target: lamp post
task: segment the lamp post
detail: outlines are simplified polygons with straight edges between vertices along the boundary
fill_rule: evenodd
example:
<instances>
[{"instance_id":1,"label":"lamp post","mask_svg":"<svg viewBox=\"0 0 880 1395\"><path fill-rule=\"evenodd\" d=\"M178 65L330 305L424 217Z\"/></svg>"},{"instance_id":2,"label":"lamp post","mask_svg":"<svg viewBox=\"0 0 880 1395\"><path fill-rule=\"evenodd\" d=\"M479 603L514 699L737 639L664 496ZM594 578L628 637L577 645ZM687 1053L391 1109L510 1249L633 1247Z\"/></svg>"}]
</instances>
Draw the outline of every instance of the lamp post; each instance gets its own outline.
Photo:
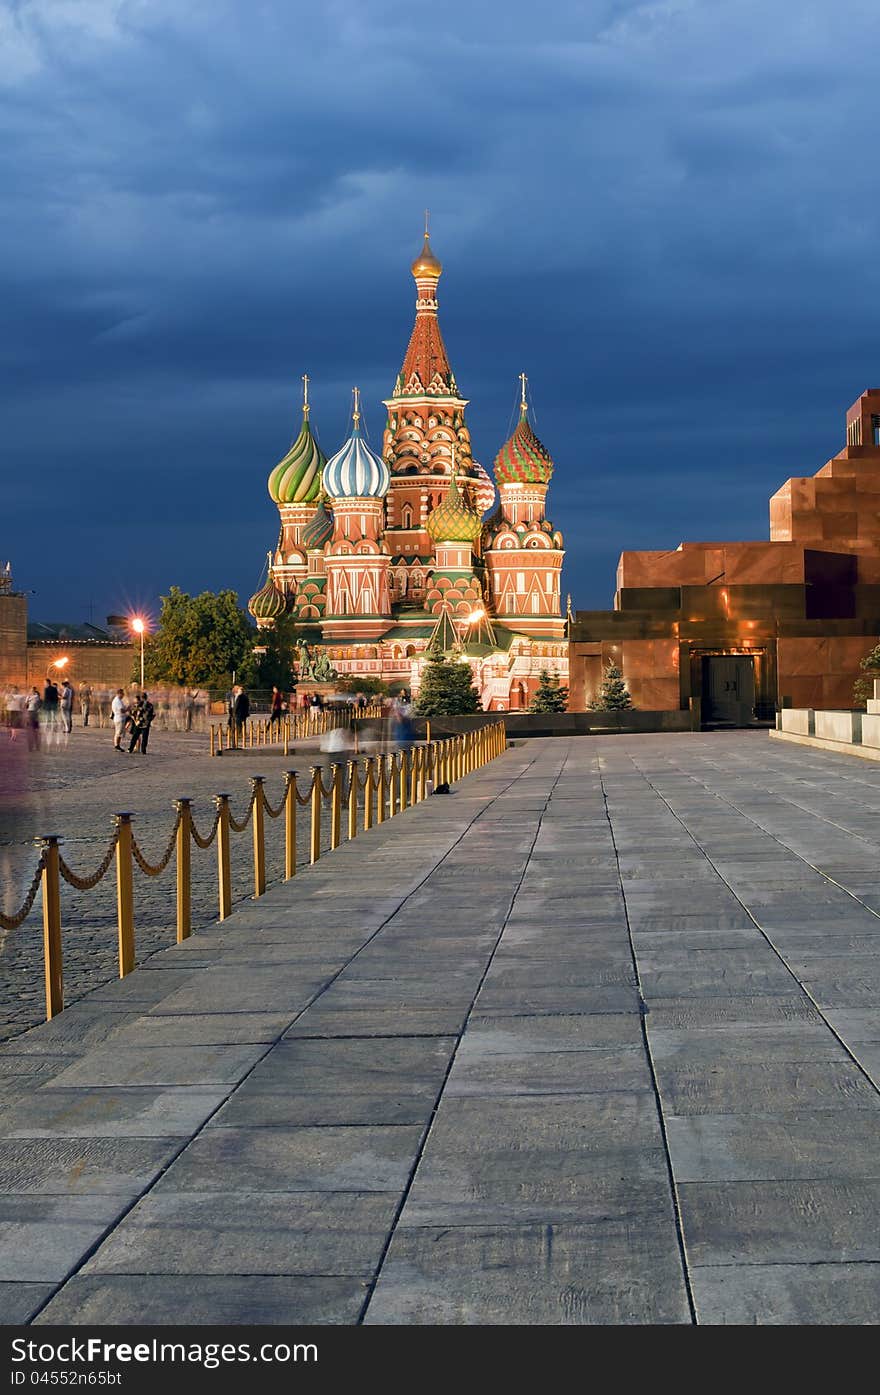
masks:
<instances>
[{"instance_id":1,"label":"lamp post","mask_svg":"<svg viewBox=\"0 0 880 1395\"><path fill-rule=\"evenodd\" d=\"M146 627L144 620L140 617L133 617L130 623L133 631L140 636L140 687L142 692L144 687L144 635Z\"/></svg>"}]
</instances>

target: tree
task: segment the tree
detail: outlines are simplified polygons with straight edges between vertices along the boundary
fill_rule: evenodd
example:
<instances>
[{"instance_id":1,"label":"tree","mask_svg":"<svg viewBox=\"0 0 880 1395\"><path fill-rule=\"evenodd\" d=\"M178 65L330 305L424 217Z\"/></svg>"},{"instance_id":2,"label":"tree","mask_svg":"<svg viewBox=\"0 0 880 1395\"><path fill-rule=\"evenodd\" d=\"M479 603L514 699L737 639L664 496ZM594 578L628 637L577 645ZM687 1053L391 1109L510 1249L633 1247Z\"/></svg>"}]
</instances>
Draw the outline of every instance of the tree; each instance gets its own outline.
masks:
<instances>
[{"instance_id":1,"label":"tree","mask_svg":"<svg viewBox=\"0 0 880 1395\"><path fill-rule=\"evenodd\" d=\"M620 670L613 662L609 662L598 695L589 705L591 710L602 711L626 710L633 708L632 700Z\"/></svg>"},{"instance_id":2,"label":"tree","mask_svg":"<svg viewBox=\"0 0 880 1395\"><path fill-rule=\"evenodd\" d=\"M194 598L173 585L168 595L162 597L162 608L158 627L151 639L145 655L145 673L151 682L198 687L228 687L233 672L239 673L251 657L257 636L234 591L204 592Z\"/></svg>"},{"instance_id":3,"label":"tree","mask_svg":"<svg viewBox=\"0 0 880 1395\"><path fill-rule=\"evenodd\" d=\"M466 662L448 658L442 653L432 652L422 675L417 706L418 713L426 717L475 713L481 710L478 691L474 685L470 665Z\"/></svg>"},{"instance_id":4,"label":"tree","mask_svg":"<svg viewBox=\"0 0 880 1395\"><path fill-rule=\"evenodd\" d=\"M292 615L284 615L277 620L271 628L252 632L251 650L237 672L237 677L245 687L268 690L275 686L285 693L289 693L297 686L293 668L296 621ZM253 652L261 649L266 652Z\"/></svg>"},{"instance_id":5,"label":"tree","mask_svg":"<svg viewBox=\"0 0 880 1395\"><path fill-rule=\"evenodd\" d=\"M545 668L540 671L538 688L528 710L533 713L549 713L566 711L568 702L568 688L560 684L558 673L554 671L551 675Z\"/></svg>"},{"instance_id":6,"label":"tree","mask_svg":"<svg viewBox=\"0 0 880 1395\"><path fill-rule=\"evenodd\" d=\"M880 645L876 645L860 662L860 666L866 677L856 678L853 688L853 702L858 707L866 706L867 699L872 698L874 693L873 684L874 680L880 677Z\"/></svg>"}]
</instances>

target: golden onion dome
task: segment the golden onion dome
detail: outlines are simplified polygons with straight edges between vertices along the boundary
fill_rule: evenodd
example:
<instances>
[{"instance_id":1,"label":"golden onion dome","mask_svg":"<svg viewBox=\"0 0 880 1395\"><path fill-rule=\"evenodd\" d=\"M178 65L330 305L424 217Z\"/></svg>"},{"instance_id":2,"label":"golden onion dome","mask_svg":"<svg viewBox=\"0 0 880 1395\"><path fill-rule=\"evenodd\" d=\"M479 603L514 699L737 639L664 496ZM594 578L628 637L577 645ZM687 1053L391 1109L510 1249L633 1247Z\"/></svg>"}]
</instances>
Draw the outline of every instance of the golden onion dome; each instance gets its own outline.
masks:
<instances>
[{"instance_id":1,"label":"golden onion dome","mask_svg":"<svg viewBox=\"0 0 880 1395\"><path fill-rule=\"evenodd\" d=\"M430 512L425 523L425 529L433 542L448 542L473 543L480 535L482 524L481 516L465 501L454 475L450 481L449 487L442 502Z\"/></svg>"},{"instance_id":2,"label":"golden onion dome","mask_svg":"<svg viewBox=\"0 0 880 1395\"><path fill-rule=\"evenodd\" d=\"M416 279L423 278L429 278L438 279L442 273L442 265L431 249L428 235L426 232L422 250L412 264L411 269L413 275Z\"/></svg>"}]
</instances>

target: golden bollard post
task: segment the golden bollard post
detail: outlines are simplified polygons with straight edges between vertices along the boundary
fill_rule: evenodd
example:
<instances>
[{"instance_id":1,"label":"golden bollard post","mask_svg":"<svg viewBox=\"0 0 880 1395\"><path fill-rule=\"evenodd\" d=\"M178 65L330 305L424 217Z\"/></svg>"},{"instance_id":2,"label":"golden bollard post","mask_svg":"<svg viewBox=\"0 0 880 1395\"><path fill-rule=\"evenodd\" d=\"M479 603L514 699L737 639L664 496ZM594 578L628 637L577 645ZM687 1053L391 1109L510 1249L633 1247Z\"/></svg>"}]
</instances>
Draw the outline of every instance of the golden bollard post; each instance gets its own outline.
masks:
<instances>
[{"instance_id":1,"label":"golden bollard post","mask_svg":"<svg viewBox=\"0 0 880 1395\"><path fill-rule=\"evenodd\" d=\"M342 773L342 764L334 761L331 765L332 778L331 795L330 847L333 851L338 848L341 840Z\"/></svg>"},{"instance_id":2,"label":"golden bollard post","mask_svg":"<svg viewBox=\"0 0 880 1395\"><path fill-rule=\"evenodd\" d=\"M400 771L399 808L401 812L405 811L408 806L409 782L410 773L409 768L409 757L407 749L403 748L400 754Z\"/></svg>"},{"instance_id":3,"label":"golden bollard post","mask_svg":"<svg viewBox=\"0 0 880 1395\"><path fill-rule=\"evenodd\" d=\"M132 813L120 812L115 817L118 834L116 853L117 884L118 957L120 978L127 976L135 967L133 891L132 825Z\"/></svg>"},{"instance_id":4,"label":"golden bollard post","mask_svg":"<svg viewBox=\"0 0 880 1395\"><path fill-rule=\"evenodd\" d=\"M418 797L420 802L424 801L427 795L427 788L429 747L419 747L419 770L418 774L419 784L419 790Z\"/></svg>"},{"instance_id":5,"label":"golden bollard post","mask_svg":"<svg viewBox=\"0 0 880 1395\"><path fill-rule=\"evenodd\" d=\"M232 898L231 890L230 825L229 794L219 794L213 799L219 815L217 831L219 904L219 919L223 920L231 914Z\"/></svg>"},{"instance_id":6,"label":"golden bollard post","mask_svg":"<svg viewBox=\"0 0 880 1395\"><path fill-rule=\"evenodd\" d=\"M254 801L253 836L254 870L254 898L260 898L266 891L265 831L264 777L255 775L251 780Z\"/></svg>"},{"instance_id":7,"label":"golden bollard post","mask_svg":"<svg viewBox=\"0 0 880 1395\"><path fill-rule=\"evenodd\" d=\"M321 818L322 791L321 784L321 768L317 766L310 767L312 774L311 803L310 854L310 861L313 865L320 859Z\"/></svg>"},{"instance_id":8,"label":"golden bollard post","mask_svg":"<svg viewBox=\"0 0 880 1395\"><path fill-rule=\"evenodd\" d=\"M386 757L384 753L376 757L378 769L376 813L376 823L381 824L385 818L387 770Z\"/></svg>"},{"instance_id":9,"label":"golden bollard post","mask_svg":"<svg viewBox=\"0 0 880 1395\"><path fill-rule=\"evenodd\" d=\"M426 741L429 747L431 744L431 724L430 719L426 719Z\"/></svg>"},{"instance_id":10,"label":"golden bollard post","mask_svg":"<svg viewBox=\"0 0 880 1395\"><path fill-rule=\"evenodd\" d=\"M289 881L296 873L297 849L297 806L296 771L292 770L285 773L285 879Z\"/></svg>"},{"instance_id":11,"label":"golden bollard post","mask_svg":"<svg viewBox=\"0 0 880 1395\"><path fill-rule=\"evenodd\" d=\"M190 798L177 798L175 805L179 818L176 846L176 937L178 944L190 936L191 932L191 839L192 825L191 802Z\"/></svg>"},{"instance_id":12,"label":"golden bollard post","mask_svg":"<svg viewBox=\"0 0 880 1395\"><path fill-rule=\"evenodd\" d=\"M349 842L357 836L357 808L358 780L357 770L358 762L350 759L347 763L348 771L348 798L347 802L348 814L347 835Z\"/></svg>"},{"instance_id":13,"label":"golden bollard post","mask_svg":"<svg viewBox=\"0 0 880 1395\"><path fill-rule=\"evenodd\" d=\"M212 723L210 729L210 754L212 758L215 754L215 729Z\"/></svg>"},{"instance_id":14,"label":"golden bollard post","mask_svg":"<svg viewBox=\"0 0 880 1395\"><path fill-rule=\"evenodd\" d=\"M420 747L414 746L410 749L409 758L410 781L409 798L409 802L412 807L419 802L419 759Z\"/></svg>"},{"instance_id":15,"label":"golden bollard post","mask_svg":"<svg viewBox=\"0 0 880 1395\"><path fill-rule=\"evenodd\" d=\"M48 835L37 840L42 851L43 865L41 874L46 1007L46 1017L49 1021L63 1010L63 980L61 924L59 835Z\"/></svg>"},{"instance_id":16,"label":"golden bollard post","mask_svg":"<svg viewBox=\"0 0 880 1395\"><path fill-rule=\"evenodd\" d=\"M373 790L374 758L370 756L366 758L365 766L364 807L364 831L370 830L373 825Z\"/></svg>"},{"instance_id":17,"label":"golden bollard post","mask_svg":"<svg viewBox=\"0 0 880 1395\"><path fill-rule=\"evenodd\" d=\"M389 807L389 817L393 817L397 811L396 797L397 793L397 752L391 752L389 760L388 785Z\"/></svg>"}]
</instances>

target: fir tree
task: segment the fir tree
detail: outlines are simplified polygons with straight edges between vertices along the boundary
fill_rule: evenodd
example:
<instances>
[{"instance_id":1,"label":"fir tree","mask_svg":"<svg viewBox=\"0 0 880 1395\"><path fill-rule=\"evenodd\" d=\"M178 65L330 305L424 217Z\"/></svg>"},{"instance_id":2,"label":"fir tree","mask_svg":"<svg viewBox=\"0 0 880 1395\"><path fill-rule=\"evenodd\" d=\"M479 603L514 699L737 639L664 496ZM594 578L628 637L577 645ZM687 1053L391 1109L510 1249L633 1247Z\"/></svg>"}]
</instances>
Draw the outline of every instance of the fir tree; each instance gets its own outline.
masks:
<instances>
[{"instance_id":1,"label":"fir tree","mask_svg":"<svg viewBox=\"0 0 880 1395\"><path fill-rule=\"evenodd\" d=\"M590 709L598 711L610 711L631 709L633 705L631 697L620 670L613 662L609 662L598 694L590 704Z\"/></svg>"},{"instance_id":2,"label":"fir tree","mask_svg":"<svg viewBox=\"0 0 880 1395\"><path fill-rule=\"evenodd\" d=\"M417 706L418 713L426 717L474 713L480 711L479 693L473 683L471 668L468 663L447 658L443 653L432 652L422 676Z\"/></svg>"},{"instance_id":3,"label":"fir tree","mask_svg":"<svg viewBox=\"0 0 880 1395\"><path fill-rule=\"evenodd\" d=\"M534 697L529 707L529 711L533 713L544 713L563 712L567 710L568 698L568 688L561 685L558 674L554 671L551 675L546 669L542 669L539 676L539 684Z\"/></svg>"}]
</instances>

